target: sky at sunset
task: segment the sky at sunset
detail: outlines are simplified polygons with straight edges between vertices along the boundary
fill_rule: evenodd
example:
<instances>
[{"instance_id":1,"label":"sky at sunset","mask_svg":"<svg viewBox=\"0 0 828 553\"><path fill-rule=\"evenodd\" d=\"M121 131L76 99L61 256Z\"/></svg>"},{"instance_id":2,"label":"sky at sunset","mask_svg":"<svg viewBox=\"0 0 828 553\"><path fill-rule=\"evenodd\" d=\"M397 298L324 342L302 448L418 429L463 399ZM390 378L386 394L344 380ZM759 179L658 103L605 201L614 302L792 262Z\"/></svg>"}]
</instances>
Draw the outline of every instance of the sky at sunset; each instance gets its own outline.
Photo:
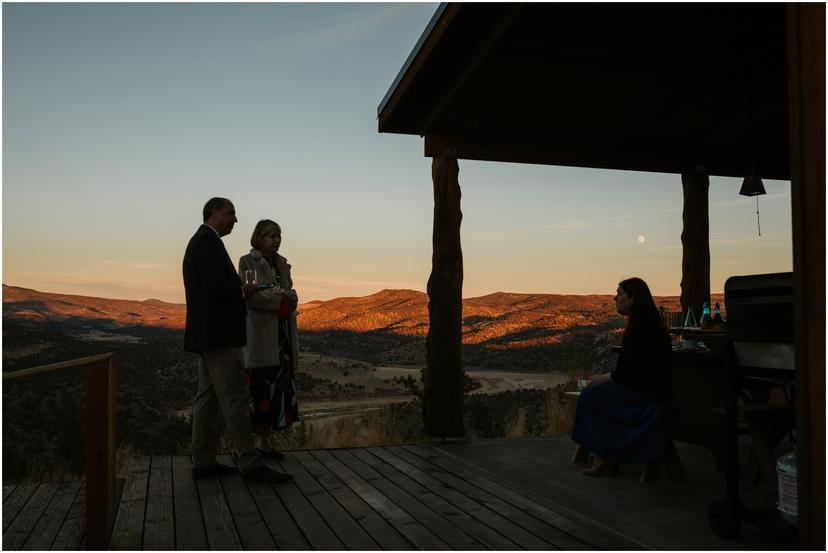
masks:
<instances>
[{"instance_id":1,"label":"sky at sunset","mask_svg":"<svg viewBox=\"0 0 828 553\"><path fill-rule=\"evenodd\" d=\"M272 218L283 226L282 254L291 262L300 301L371 294L385 288L425 289L431 263L432 193L430 159L424 157L421 137L378 134L376 109L438 5L432 4L5 4L3 9L3 158L2 181L3 283L45 291L129 299L158 299L183 303L181 261L187 241L201 222L201 206L213 195L232 199L240 222L224 242L234 262L249 250L250 233L259 218ZM613 295L618 280L641 275L658 295L680 294L682 193L679 175L460 161L465 298L498 291ZM719 293L729 275L792 270L790 182L764 181L768 194L759 198L762 235L757 236L756 199L739 196L739 179L710 177L711 290Z\"/></svg>"}]
</instances>

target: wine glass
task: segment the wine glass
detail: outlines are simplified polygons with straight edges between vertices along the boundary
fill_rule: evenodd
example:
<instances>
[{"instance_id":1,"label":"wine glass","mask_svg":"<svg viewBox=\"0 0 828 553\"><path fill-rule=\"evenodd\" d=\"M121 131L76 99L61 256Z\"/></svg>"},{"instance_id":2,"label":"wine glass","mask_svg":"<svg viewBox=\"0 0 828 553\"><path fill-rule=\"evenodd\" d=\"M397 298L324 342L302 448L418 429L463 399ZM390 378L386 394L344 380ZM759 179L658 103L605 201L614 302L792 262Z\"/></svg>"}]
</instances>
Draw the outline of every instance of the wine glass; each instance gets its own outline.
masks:
<instances>
[{"instance_id":1,"label":"wine glass","mask_svg":"<svg viewBox=\"0 0 828 553\"><path fill-rule=\"evenodd\" d=\"M250 284L254 285L257 284L257 273L255 269L249 269L244 271L244 283L250 285Z\"/></svg>"}]
</instances>

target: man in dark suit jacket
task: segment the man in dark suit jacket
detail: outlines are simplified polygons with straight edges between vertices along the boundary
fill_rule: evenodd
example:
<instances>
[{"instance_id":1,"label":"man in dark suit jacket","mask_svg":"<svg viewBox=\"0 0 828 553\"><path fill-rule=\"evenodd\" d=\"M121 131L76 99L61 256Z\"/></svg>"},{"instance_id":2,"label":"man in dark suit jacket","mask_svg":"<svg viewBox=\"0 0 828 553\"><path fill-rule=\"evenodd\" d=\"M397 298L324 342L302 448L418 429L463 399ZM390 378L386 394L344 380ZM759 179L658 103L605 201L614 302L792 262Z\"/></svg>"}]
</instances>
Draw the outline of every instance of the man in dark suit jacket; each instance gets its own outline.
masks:
<instances>
[{"instance_id":1,"label":"man in dark suit jacket","mask_svg":"<svg viewBox=\"0 0 828 553\"><path fill-rule=\"evenodd\" d=\"M223 415L236 450L235 455L239 470L245 478L269 482L288 482L292 476L269 469L254 446L249 411L248 390L241 348L246 344L246 324L245 297L257 292L257 284L242 284L220 237L230 234L236 221L234 204L223 198L212 198L204 205L203 223L190 240L183 261L183 275L186 298L185 350L199 355L198 392L194 401L192 419L193 479L211 476L236 469L215 462L221 428L219 410Z\"/></svg>"}]
</instances>

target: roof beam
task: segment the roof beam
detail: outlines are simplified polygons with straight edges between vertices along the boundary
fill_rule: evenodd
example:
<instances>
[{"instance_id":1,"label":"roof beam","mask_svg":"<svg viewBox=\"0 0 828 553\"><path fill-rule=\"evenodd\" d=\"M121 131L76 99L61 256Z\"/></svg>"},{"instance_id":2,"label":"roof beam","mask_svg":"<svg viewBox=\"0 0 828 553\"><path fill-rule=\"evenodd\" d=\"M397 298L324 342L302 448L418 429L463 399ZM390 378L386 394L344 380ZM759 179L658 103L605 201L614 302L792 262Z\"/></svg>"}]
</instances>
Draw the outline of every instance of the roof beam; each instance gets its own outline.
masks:
<instances>
[{"instance_id":1,"label":"roof beam","mask_svg":"<svg viewBox=\"0 0 828 553\"><path fill-rule=\"evenodd\" d=\"M446 88L446 90L433 105L433 107L425 118L420 129L420 136L425 135L452 99L486 57L523 8L523 4L513 4L497 24L493 26L491 31L480 44L471 60L467 64L463 70L457 73L457 77L452 85Z\"/></svg>"},{"instance_id":2,"label":"roof beam","mask_svg":"<svg viewBox=\"0 0 828 553\"><path fill-rule=\"evenodd\" d=\"M424 143L424 153L426 157L433 157L445 151L455 151L458 159L554 165L615 170L625 170L670 173L693 173L700 172L712 175L742 178L747 173L746 156L735 156L728 152L716 152L715 159L698 159L693 154L673 146L665 140L654 137L644 142L628 139L614 140L598 137L586 139L528 137L505 134L496 137L476 135L451 135L436 133L426 133ZM765 165L761 174L762 178L778 180L790 180L789 166L773 166Z\"/></svg>"},{"instance_id":3,"label":"roof beam","mask_svg":"<svg viewBox=\"0 0 828 553\"><path fill-rule=\"evenodd\" d=\"M460 4L456 3L442 4L435 15L436 19L426 30L393 83L379 109L378 115L379 123L378 128L381 133L389 118L394 112L399 102L418 75L443 35L448 28L460 9Z\"/></svg>"}]
</instances>

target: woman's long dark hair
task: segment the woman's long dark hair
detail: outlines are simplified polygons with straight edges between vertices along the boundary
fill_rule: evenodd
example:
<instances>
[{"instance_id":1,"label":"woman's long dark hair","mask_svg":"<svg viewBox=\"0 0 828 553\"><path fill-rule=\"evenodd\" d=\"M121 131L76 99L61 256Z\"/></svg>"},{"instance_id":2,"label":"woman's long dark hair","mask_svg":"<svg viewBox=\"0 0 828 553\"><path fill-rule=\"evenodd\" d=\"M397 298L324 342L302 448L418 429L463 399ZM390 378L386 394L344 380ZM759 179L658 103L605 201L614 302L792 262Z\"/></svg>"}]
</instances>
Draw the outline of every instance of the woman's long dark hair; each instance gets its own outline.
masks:
<instances>
[{"instance_id":1,"label":"woman's long dark hair","mask_svg":"<svg viewBox=\"0 0 828 553\"><path fill-rule=\"evenodd\" d=\"M622 345L631 341L638 341L643 338L670 343L669 333L660 313L655 304L647 283L640 278L634 277L619 282L619 287L632 298L629 318L622 339Z\"/></svg>"}]
</instances>

